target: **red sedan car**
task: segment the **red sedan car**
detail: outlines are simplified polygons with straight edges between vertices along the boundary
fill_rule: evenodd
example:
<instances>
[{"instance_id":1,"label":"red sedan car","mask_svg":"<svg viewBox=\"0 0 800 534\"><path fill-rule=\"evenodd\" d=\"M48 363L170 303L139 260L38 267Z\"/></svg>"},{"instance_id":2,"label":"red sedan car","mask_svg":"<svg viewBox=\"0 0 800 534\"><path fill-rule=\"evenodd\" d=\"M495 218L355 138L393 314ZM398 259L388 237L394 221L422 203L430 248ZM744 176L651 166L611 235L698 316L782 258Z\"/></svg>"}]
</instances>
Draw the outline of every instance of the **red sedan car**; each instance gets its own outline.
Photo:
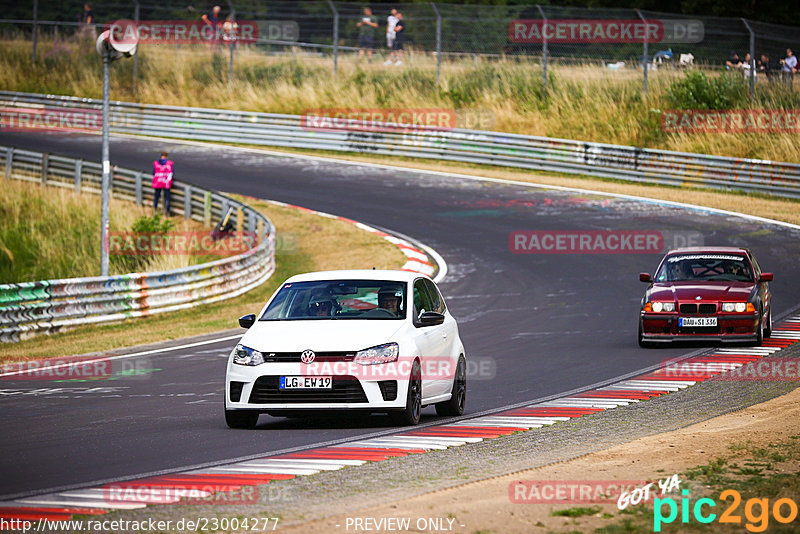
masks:
<instances>
[{"instance_id":1,"label":"red sedan car","mask_svg":"<svg viewBox=\"0 0 800 534\"><path fill-rule=\"evenodd\" d=\"M773 280L773 273L762 271L752 252L745 248L727 247L678 248L665 254L653 278L649 273L640 273L639 280L650 284L641 302L638 337L639 346L648 346L655 342L666 342L682 340L713 340L727 342L753 342L760 345L765 337L770 337L772 328L771 295L768 282Z\"/></svg>"}]
</instances>

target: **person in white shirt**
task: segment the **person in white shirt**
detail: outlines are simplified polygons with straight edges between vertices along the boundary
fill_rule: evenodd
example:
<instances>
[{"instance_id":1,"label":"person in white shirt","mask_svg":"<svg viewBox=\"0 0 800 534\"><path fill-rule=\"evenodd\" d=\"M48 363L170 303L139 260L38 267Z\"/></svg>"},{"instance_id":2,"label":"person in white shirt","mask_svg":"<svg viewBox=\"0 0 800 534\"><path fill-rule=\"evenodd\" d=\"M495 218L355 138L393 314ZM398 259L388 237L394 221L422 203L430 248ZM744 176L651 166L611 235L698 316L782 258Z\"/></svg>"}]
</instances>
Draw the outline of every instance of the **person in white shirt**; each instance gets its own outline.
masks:
<instances>
[{"instance_id":1,"label":"person in white shirt","mask_svg":"<svg viewBox=\"0 0 800 534\"><path fill-rule=\"evenodd\" d=\"M393 49L396 36L395 28L399 20L397 16L397 10L393 8L390 12L390 14L387 18L387 24L386 39L387 47L390 51L390 55ZM392 59L387 59L386 64L388 65L392 63Z\"/></svg>"}]
</instances>

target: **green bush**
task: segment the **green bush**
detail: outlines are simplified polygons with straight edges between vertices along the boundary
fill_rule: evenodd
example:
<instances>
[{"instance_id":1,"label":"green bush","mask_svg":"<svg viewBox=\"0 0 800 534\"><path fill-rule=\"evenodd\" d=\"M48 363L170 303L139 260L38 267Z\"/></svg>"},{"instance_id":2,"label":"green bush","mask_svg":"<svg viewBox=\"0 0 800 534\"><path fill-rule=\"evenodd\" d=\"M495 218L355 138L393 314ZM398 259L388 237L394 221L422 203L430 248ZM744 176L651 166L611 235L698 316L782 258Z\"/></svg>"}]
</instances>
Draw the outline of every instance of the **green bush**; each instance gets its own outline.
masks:
<instances>
[{"instance_id":1,"label":"green bush","mask_svg":"<svg viewBox=\"0 0 800 534\"><path fill-rule=\"evenodd\" d=\"M682 79L672 83L667 89L665 97L670 106L676 109L695 109L726 110L745 105L748 97L747 80L735 74L725 73L719 76L709 78L705 73L698 71L691 71Z\"/></svg>"},{"instance_id":2,"label":"green bush","mask_svg":"<svg viewBox=\"0 0 800 534\"><path fill-rule=\"evenodd\" d=\"M174 227L174 223L168 219L162 217L159 212L152 216L143 216L136 220L131 227L131 233L163 234L171 231ZM138 272L146 270L151 258L146 255L112 255L110 259L112 265L117 272Z\"/></svg>"}]
</instances>

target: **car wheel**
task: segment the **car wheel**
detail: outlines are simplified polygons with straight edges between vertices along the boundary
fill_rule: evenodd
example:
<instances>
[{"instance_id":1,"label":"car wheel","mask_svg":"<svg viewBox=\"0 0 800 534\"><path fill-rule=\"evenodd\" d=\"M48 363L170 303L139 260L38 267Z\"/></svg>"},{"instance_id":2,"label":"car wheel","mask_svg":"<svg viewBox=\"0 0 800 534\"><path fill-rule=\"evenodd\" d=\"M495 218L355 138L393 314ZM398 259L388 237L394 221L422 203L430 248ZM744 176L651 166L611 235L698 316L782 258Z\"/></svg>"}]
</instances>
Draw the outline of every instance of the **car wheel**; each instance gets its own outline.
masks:
<instances>
[{"instance_id":1,"label":"car wheel","mask_svg":"<svg viewBox=\"0 0 800 534\"><path fill-rule=\"evenodd\" d=\"M249 410L231 410L225 409L225 420L228 427L238 429L250 429L255 428L259 415L259 411Z\"/></svg>"},{"instance_id":2,"label":"car wheel","mask_svg":"<svg viewBox=\"0 0 800 534\"><path fill-rule=\"evenodd\" d=\"M756 346L761 346L765 337L764 332L764 323L762 319L762 312L759 312L759 318L758 322L757 333Z\"/></svg>"},{"instance_id":3,"label":"car wheel","mask_svg":"<svg viewBox=\"0 0 800 534\"><path fill-rule=\"evenodd\" d=\"M771 306L770 309L768 313L767 326L764 331L764 337L768 338L771 337L772 333L772 321Z\"/></svg>"},{"instance_id":4,"label":"car wheel","mask_svg":"<svg viewBox=\"0 0 800 534\"><path fill-rule=\"evenodd\" d=\"M393 421L396 425L405 426L409 426L418 424L420 419L422 405L421 382L421 369L419 361L415 361L412 367L411 376L410 374L405 408L401 411L390 412Z\"/></svg>"},{"instance_id":5,"label":"car wheel","mask_svg":"<svg viewBox=\"0 0 800 534\"><path fill-rule=\"evenodd\" d=\"M463 414L464 410L466 394L466 362L464 357L460 355L457 365L452 388L451 397L448 401L441 402L435 404L436 413L441 416L458 416Z\"/></svg>"},{"instance_id":6,"label":"car wheel","mask_svg":"<svg viewBox=\"0 0 800 534\"><path fill-rule=\"evenodd\" d=\"M640 320L638 330L638 345L643 348L648 348L652 346L652 344L651 343L644 340L643 332L643 328Z\"/></svg>"}]
</instances>

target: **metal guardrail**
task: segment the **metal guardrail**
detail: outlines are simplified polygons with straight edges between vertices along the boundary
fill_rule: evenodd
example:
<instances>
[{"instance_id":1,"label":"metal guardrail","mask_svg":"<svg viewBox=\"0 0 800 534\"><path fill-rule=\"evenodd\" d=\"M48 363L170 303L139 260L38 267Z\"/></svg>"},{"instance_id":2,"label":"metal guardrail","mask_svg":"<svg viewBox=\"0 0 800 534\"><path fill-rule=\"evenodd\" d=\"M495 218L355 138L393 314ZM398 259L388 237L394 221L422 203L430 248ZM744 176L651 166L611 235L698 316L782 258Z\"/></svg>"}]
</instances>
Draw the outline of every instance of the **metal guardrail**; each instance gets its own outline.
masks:
<instances>
[{"instance_id":1,"label":"metal guardrail","mask_svg":"<svg viewBox=\"0 0 800 534\"><path fill-rule=\"evenodd\" d=\"M257 246L241 254L202 264L167 271L109 276L50 280L22 283L0 284L0 342L14 342L34 334L72 326L120 320L189 308L235 297L261 285L273 274L275 267L275 229L271 221L249 206L219 193L176 181L172 188L172 210L184 217L205 222L208 227L212 220L217 220L233 208L231 221L237 227L257 235ZM102 170L99 163L0 146L0 171L6 179L17 179L73 189L78 192L100 194ZM112 168L111 191L115 198L130 200L140 205L152 202L153 192L146 173L129 169Z\"/></svg>"},{"instance_id":2,"label":"metal guardrail","mask_svg":"<svg viewBox=\"0 0 800 534\"><path fill-rule=\"evenodd\" d=\"M800 199L800 165L796 164L678 152L477 130L460 129L440 130L425 128L380 128L393 131L375 131L374 127L361 128L357 125L339 130L322 130L304 126L302 116L117 102L111 102L111 132L183 139L297 148L330 150L455 161L609 178L638 182L755 192ZM0 91L0 106L26 108L63 108L99 110L102 102L93 99Z\"/></svg>"}]
</instances>

